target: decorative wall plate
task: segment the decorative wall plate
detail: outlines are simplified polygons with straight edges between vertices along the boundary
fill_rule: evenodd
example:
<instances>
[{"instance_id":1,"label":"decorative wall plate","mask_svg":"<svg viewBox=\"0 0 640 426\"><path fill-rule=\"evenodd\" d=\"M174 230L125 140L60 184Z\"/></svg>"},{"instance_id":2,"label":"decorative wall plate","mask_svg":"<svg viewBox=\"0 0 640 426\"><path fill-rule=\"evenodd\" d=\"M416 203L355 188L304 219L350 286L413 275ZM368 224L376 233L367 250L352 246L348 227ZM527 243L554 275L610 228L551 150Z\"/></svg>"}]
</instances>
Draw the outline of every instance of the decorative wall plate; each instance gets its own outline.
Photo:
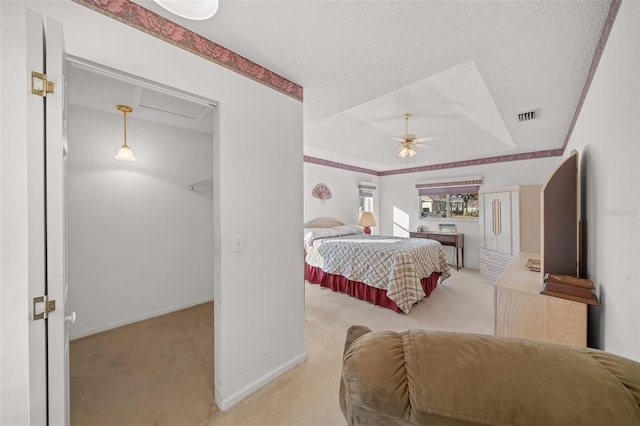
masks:
<instances>
[{"instance_id":1,"label":"decorative wall plate","mask_svg":"<svg viewBox=\"0 0 640 426\"><path fill-rule=\"evenodd\" d=\"M315 185L312 191L312 196L319 199L324 201L331 198L332 196L331 190L329 188L326 184L322 183L317 183L319 184Z\"/></svg>"}]
</instances>

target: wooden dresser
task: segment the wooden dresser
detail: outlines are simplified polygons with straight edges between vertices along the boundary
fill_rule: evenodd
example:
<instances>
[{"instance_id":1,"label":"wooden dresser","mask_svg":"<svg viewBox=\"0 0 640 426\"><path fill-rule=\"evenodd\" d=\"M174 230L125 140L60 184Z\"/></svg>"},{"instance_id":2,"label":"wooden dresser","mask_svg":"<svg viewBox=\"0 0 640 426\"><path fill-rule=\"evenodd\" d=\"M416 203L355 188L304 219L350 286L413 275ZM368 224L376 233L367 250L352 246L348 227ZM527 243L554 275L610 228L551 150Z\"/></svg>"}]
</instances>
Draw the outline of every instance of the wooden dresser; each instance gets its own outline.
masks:
<instances>
[{"instance_id":1,"label":"wooden dresser","mask_svg":"<svg viewBox=\"0 0 640 426\"><path fill-rule=\"evenodd\" d=\"M587 304L539 294L543 280L542 273L530 271L526 266L529 258L540 259L540 254L520 253L513 260L496 283L496 301L495 334L499 336L518 337L538 339L578 346L586 346L587 340Z\"/></svg>"}]
</instances>

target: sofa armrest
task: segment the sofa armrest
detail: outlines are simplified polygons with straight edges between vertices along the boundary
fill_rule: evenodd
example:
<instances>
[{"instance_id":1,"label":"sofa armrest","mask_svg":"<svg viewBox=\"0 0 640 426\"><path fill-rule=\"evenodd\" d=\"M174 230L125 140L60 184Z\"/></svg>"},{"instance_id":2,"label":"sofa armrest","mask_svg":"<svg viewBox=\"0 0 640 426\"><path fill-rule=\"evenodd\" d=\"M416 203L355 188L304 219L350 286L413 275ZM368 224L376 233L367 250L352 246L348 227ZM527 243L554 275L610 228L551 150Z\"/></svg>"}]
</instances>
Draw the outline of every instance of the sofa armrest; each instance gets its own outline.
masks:
<instances>
[{"instance_id":1,"label":"sofa armrest","mask_svg":"<svg viewBox=\"0 0 640 426\"><path fill-rule=\"evenodd\" d=\"M348 329L345 341L343 356L344 356L355 340L363 335L371 332L372 330L364 326L358 325L353 325Z\"/></svg>"},{"instance_id":2,"label":"sofa armrest","mask_svg":"<svg viewBox=\"0 0 640 426\"><path fill-rule=\"evenodd\" d=\"M343 353L343 358L355 340L364 335L371 332L369 328L359 325L353 325L347 331ZM343 415L347 416L346 397L346 393L345 386L344 382L341 376L339 391L339 399L341 411L343 412Z\"/></svg>"},{"instance_id":3,"label":"sofa armrest","mask_svg":"<svg viewBox=\"0 0 640 426\"><path fill-rule=\"evenodd\" d=\"M603 351L594 349L587 348L585 351L602 366L606 369L628 390L635 400L640 407L640 370L638 362Z\"/></svg>"}]
</instances>

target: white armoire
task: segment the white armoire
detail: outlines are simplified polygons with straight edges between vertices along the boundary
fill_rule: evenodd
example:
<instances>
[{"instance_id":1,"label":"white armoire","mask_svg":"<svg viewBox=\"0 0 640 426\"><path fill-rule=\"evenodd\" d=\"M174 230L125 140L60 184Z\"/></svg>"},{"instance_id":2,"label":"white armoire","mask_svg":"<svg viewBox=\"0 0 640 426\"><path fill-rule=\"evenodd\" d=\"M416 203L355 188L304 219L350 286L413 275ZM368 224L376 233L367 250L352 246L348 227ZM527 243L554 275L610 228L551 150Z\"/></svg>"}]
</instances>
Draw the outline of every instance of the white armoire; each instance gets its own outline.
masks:
<instances>
[{"instance_id":1,"label":"white armoire","mask_svg":"<svg viewBox=\"0 0 640 426\"><path fill-rule=\"evenodd\" d=\"M479 266L481 275L493 281L498 279L515 256L521 252L540 253L540 197L541 185L522 185L511 187L479 191L479 206L480 216Z\"/></svg>"}]
</instances>

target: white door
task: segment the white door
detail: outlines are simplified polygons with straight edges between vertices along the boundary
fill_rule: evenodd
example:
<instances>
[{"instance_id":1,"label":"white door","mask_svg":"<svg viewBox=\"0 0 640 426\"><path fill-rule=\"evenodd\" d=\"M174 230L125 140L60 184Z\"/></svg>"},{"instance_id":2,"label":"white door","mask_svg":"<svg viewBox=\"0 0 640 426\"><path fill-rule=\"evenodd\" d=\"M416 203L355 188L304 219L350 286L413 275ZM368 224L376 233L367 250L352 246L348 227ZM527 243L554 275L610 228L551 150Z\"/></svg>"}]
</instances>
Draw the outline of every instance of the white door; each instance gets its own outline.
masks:
<instances>
[{"instance_id":1,"label":"white door","mask_svg":"<svg viewBox=\"0 0 640 426\"><path fill-rule=\"evenodd\" d=\"M493 250L497 250L497 248L495 214L495 193L488 193L484 194L481 194L480 200L482 217L483 230L482 235L482 245L481 247Z\"/></svg>"},{"instance_id":2,"label":"white door","mask_svg":"<svg viewBox=\"0 0 640 426\"><path fill-rule=\"evenodd\" d=\"M513 192L512 191L501 192L481 194L480 201L481 211L483 215L482 222L483 229L481 231L482 236L481 247L509 254L513 254L513 244L512 235L513 225L512 220Z\"/></svg>"},{"instance_id":3,"label":"white door","mask_svg":"<svg viewBox=\"0 0 640 426\"><path fill-rule=\"evenodd\" d=\"M66 60L62 26L60 22L48 18L46 22L46 69L48 78L57 88L52 96L47 96L46 103L46 195L47 253L47 292L50 299L56 300L58 305L48 320L48 401L50 425L69 425L69 339L67 318L68 311L67 224L67 156L68 146L67 142L66 73Z\"/></svg>"},{"instance_id":4,"label":"white door","mask_svg":"<svg viewBox=\"0 0 640 426\"><path fill-rule=\"evenodd\" d=\"M47 421L47 376L46 343L47 321L33 319L36 312L42 312L42 304L35 305L32 301L36 298L46 294L46 265L45 191L44 181L45 165L44 145L45 141L44 120L44 99L35 95L27 94L27 192L28 214L27 218L28 232L28 280L29 308L29 417L31 425L45 425ZM44 47L42 41L44 37L44 28L41 16L31 11L27 11L27 50L27 69L23 70L30 75L31 71L44 72Z\"/></svg>"},{"instance_id":5,"label":"white door","mask_svg":"<svg viewBox=\"0 0 640 426\"><path fill-rule=\"evenodd\" d=\"M43 97L29 93L28 110L28 140L29 260L30 265L29 293L31 298L46 295L50 301L55 301L55 310L49 313L47 318L36 320L34 315L44 311L44 303L34 303L30 313L30 398L34 398L30 404L30 416L31 424L65 425L69 423L68 388L68 326L66 322L67 294L66 205L67 148L66 133L66 85L64 68L66 64L61 24L48 18L44 30L42 17L35 12L27 11L27 53L29 72L34 71L46 74L47 81L54 83L53 93L48 93Z\"/></svg>"},{"instance_id":6,"label":"white door","mask_svg":"<svg viewBox=\"0 0 640 426\"><path fill-rule=\"evenodd\" d=\"M496 219L497 228L496 237L496 246L497 251L514 255L512 245L512 228L511 207L512 205L511 192L498 192L496 195L496 208L495 210L498 217Z\"/></svg>"}]
</instances>

